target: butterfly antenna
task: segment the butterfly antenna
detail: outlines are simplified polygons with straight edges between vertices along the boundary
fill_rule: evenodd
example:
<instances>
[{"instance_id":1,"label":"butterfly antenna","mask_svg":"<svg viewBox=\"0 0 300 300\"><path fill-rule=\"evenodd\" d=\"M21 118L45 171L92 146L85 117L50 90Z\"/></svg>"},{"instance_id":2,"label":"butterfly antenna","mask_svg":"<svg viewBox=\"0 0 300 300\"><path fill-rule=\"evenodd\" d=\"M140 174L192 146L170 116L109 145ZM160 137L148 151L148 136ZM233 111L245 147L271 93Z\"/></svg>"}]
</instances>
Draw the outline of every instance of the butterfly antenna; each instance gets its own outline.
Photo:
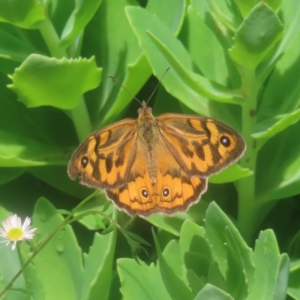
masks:
<instances>
[{"instance_id":1,"label":"butterfly antenna","mask_svg":"<svg viewBox=\"0 0 300 300\"><path fill-rule=\"evenodd\" d=\"M150 96L147 101L147 105L148 103L154 94L161 82L166 73L170 70L170 67L166 69L161 78L157 84L155 88Z\"/></svg>"},{"instance_id":2,"label":"butterfly antenna","mask_svg":"<svg viewBox=\"0 0 300 300\"><path fill-rule=\"evenodd\" d=\"M109 77L121 86L132 98L139 102L140 106L141 105L143 104L134 96L120 83L117 79L112 76L109 76Z\"/></svg>"}]
</instances>

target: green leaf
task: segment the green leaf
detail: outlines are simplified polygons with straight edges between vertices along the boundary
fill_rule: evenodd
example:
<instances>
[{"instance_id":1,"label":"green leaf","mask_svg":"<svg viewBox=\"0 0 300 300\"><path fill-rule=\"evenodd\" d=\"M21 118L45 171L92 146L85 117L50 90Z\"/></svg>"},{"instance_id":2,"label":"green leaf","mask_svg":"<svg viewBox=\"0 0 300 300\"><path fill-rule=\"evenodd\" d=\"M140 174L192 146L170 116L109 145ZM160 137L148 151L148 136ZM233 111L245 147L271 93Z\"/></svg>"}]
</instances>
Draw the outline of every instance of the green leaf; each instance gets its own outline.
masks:
<instances>
[{"instance_id":1,"label":"green leaf","mask_svg":"<svg viewBox=\"0 0 300 300\"><path fill-rule=\"evenodd\" d=\"M280 255L275 235L272 230L267 230L261 232L256 242L253 259L254 261L256 270L255 281L251 288L247 299L254 300L259 298L264 299L272 295L274 299L284 299L286 295L288 277L289 267L289 260L286 254Z\"/></svg>"},{"instance_id":2,"label":"green leaf","mask_svg":"<svg viewBox=\"0 0 300 300\"><path fill-rule=\"evenodd\" d=\"M160 78L164 72L170 65L168 61L163 56L151 40L146 30L157 36L162 40L168 40L168 45L175 53L176 58L180 60L181 64L185 66L185 69L192 70L192 63L191 59L180 43L174 38L174 34L157 18L141 8L128 7L126 11L130 24L140 43L155 75ZM205 115L208 115L207 100L199 95L191 89L175 74L173 70L170 70L162 83L165 88L169 92L175 97L179 99L194 111L201 112Z\"/></svg>"},{"instance_id":3,"label":"green leaf","mask_svg":"<svg viewBox=\"0 0 300 300\"><path fill-rule=\"evenodd\" d=\"M192 252L189 252L185 253L185 258L184 260L186 267L187 270L192 270L199 278L208 276L209 267L210 267L211 260L209 259L205 256L199 253Z\"/></svg>"},{"instance_id":4,"label":"green leaf","mask_svg":"<svg viewBox=\"0 0 300 300\"><path fill-rule=\"evenodd\" d=\"M235 163L221 172L221 173L209 177L209 182L214 183L224 183L231 182L253 175L253 173L251 170L242 168L237 164Z\"/></svg>"},{"instance_id":5,"label":"green leaf","mask_svg":"<svg viewBox=\"0 0 300 300\"><path fill-rule=\"evenodd\" d=\"M139 266L133 259L121 258L117 260L117 268L121 283L121 287L120 289L122 294L125 299L154 299L152 300L163 299L170 300L172 299L168 293L165 287L159 271L158 267L153 264L147 265L142 261Z\"/></svg>"},{"instance_id":6,"label":"green leaf","mask_svg":"<svg viewBox=\"0 0 300 300\"><path fill-rule=\"evenodd\" d=\"M220 300L235 300L231 296L222 290L210 284L206 284L204 288L198 293L194 299L197 300L205 300L209 299Z\"/></svg>"},{"instance_id":7,"label":"green leaf","mask_svg":"<svg viewBox=\"0 0 300 300\"><path fill-rule=\"evenodd\" d=\"M227 262L228 248L230 246L230 252L233 257L238 256L240 261L238 263L243 265L244 273L248 283L250 287L254 279L254 267L252 259L252 255L251 250L244 241L236 228L223 211L219 208L215 202L212 202L208 208L206 212L206 218L205 222L206 236L209 242L212 247L212 252L215 258L219 264L221 272L225 276L227 268ZM228 235L228 230L230 230L230 235ZM233 286L235 281L232 281ZM228 243L228 247L226 246Z\"/></svg>"},{"instance_id":8,"label":"green leaf","mask_svg":"<svg viewBox=\"0 0 300 300\"><path fill-rule=\"evenodd\" d=\"M49 166L41 168L29 168L28 171L29 172L40 180L45 182L56 189L61 191L72 196L84 199L86 197L92 192L85 186L78 184L78 182L71 180L66 172L67 168L66 164L62 166ZM67 160L69 157L67 155Z\"/></svg>"},{"instance_id":9,"label":"green leaf","mask_svg":"<svg viewBox=\"0 0 300 300\"><path fill-rule=\"evenodd\" d=\"M56 212L63 215L67 215L71 214L71 212L67 210L63 209L56 209Z\"/></svg>"},{"instance_id":10,"label":"green leaf","mask_svg":"<svg viewBox=\"0 0 300 300\"><path fill-rule=\"evenodd\" d=\"M152 232L154 239L156 248L159 262L159 267L162 278L167 290L170 295L172 299L193 299L194 297L191 291L185 284L174 272L167 263L161 252L159 243L156 235L153 229L152 228Z\"/></svg>"},{"instance_id":11,"label":"green leaf","mask_svg":"<svg viewBox=\"0 0 300 300\"><path fill-rule=\"evenodd\" d=\"M55 165L67 165L68 161L68 155L63 154L61 148L52 146L29 139L0 130L0 167L19 167L32 166Z\"/></svg>"},{"instance_id":12,"label":"green leaf","mask_svg":"<svg viewBox=\"0 0 300 300\"><path fill-rule=\"evenodd\" d=\"M84 265L85 265L83 281L80 285L82 286L81 299L87 299L91 300L96 299L101 295L101 299L108 299L110 291L111 284L113 272L114 256L116 240L116 231L106 235L100 235L96 232L93 243L88 254L84 254Z\"/></svg>"},{"instance_id":13,"label":"green leaf","mask_svg":"<svg viewBox=\"0 0 300 300\"><path fill-rule=\"evenodd\" d=\"M45 19L45 14L40 2L33 0L2 0L0 3L0 22L6 22L19 27L29 29L37 28L39 22Z\"/></svg>"},{"instance_id":14,"label":"green leaf","mask_svg":"<svg viewBox=\"0 0 300 300\"><path fill-rule=\"evenodd\" d=\"M34 49L31 44L26 43L20 39L17 38L8 32L1 29L0 30L0 41L1 39L0 48L0 57L5 58L5 59L15 61L20 63L27 58L25 57L29 56L32 52L38 52L38 50Z\"/></svg>"},{"instance_id":15,"label":"green leaf","mask_svg":"<svg viewBox=\"0 0 300 300\"><path fill-rule=\"evenodd\" d=\"M232 59L239 64L249 69L255 69L257 65L261 62L274 46L281 38L283 34L283 26L278 17L270 7L262 1L255 6L251 12L245 19L239 28L234 39L234 46L228 51Z\"/></svg>"},{"instance_id":16,"label":"green leaf","mask_svg":"<svg viewBox=\"0 0 300 300\"><path fill-rule=\"evenodd\" d=\"M29 56L10 78L14 82L8 86L18 94L18 100L22 102L28 107L36 107L46 105L53 106L62 109L71 109L77 106L83 93L98 86L101 78L101 69L97 68L94 58L88 59L71 59L61 58L63 59L50 58L35 54Z\"/></svg>"},{"instance_id":17,"label":"green leaf","mask_svg":"<svg viewBox=\"0 0 300 300\"><path fill-rule=\"evenodd\" d=\"M225 279L220 271L218 263L215 261L213 261L210 266L207 281L207 283L209 283L225 291L227 291L227 287Z\"/></svg>"},{"instance_id":18,"label":"green leaf","mask_svg":"<svg viewBox=\"0 0 300 300\"><path fill-rule=\"evenodd\" d=\"M234 1L238 7L243 17L246 17L250 12L256 4L260 2L260 0L248 1L238 0L234 0ZM264 2L270 6L274 11L276 11L280 8L282 1L283 0L265 0Z\"/></svg>"},{"instance_id":19,"label":"green leaf","mask_svg":"<svg viewBox=\"0 0 300 300\"><path fill-rule=\"evenodd\" d=\"M245 247L244 241L236 239L230 228L226 228L227 246L228 251L227 256L228 267L226 279L227 287L230 294L236 299L246 299L250 288L253 282L254 278L255 271L254 266L252 259L250 250ZM246 271L250 270L248 278L247 277ZM247 279L250 278L250 283Z\"/></svg>"},{"instance_id":20,"label":"green leaf","mask_svg":"<svg viewBox=\"0 0 300 300\"><path fill-rule=\"evenodd\" d=\"M165 258L166 262L172 269L177 276L182 280L188 284L186 277L184 273L183 262L181 259L181 252L180 245L178 241L179 240L171 240L166 246L163 252L163 257Z\"/></svg>"},{"instance_id":21,"label":"green leaf","mask_svg":"<svg viewBox=\"0 0 300 300\"><path fill-rule=\"evenodd\" d=\"M127 2L132 5L131 1L112 0L106 3L106 10L109 10L109 15L114 16L119 20L112 25L108 20L105 28L105 35L109 35L110 40L115 42L109 42L105 50L108 46L110 50L108 57L111 62L107 63L107 58L105 57L104 65L108 64L108 66L111 70L107 71L107 75L114 75L130 93L130 94L115 84L113 90L111 90L111 79L103 78L107 83L105 88L106 94L111 91L107 104L104 108L104 118L102 112L99 127L108 124L120 117L120 116L132 101L132 96L129 94L135 95L151 75L152 71L147 59L143 53L124 13L124 9ZM183 21L185 0L166 0L163 2L156 0L150 0L147 4L147 11L161 19L164 24L174 32L178 32ZM112 57L112 52L117 54L117 57ZM115 40L115 36L119 36L119 40ZM119 53L120 47L124 53ZM148 98L152 92L152 89L147 96ZM123 64L125 71L121 71ZM117 60L120 65L115 65ZM128 49L125 45L131 45ZM120 45L116 44L120 42Z\"/></svg>"},{"instance_id":22,"label":"green leaf","mask_svg":"<svg viewBox=\"0 0 300 300\"><path fill-rule=\"evenodd\" d=\"M13 180L17 178L22 175L25 171L25 170L18 168L1 168L0 177L0 185L4 184Z\"/></svg>"},{"instance_id":23,"label":"green leaf","mask_svg":"<svg viewBox=\"0 0 300 300\"><path fill-rule=\"evenodd\" d=\"M299 280L300 276L300 260L298 259L294 260L294 258L291 262L290 272L289 276L288 289L288 295L295 299L299 299L300 297L300 284Z\"/></svg>"},{"instance_id":24,"label":"green leaf","mask_svg":"<svg viewBox=\"0 0 300 300\"><path fill-rule=\"evenodd\" d=\"M268 119L267 119L257 124L253 129L251 136L256 139L262 140L259 145L261 146L259 148L269 139L278 133L284 130L291 125L292 125L298 122L300 118L300 109L298 109L288 114L281 115Z\"/></svg>"},{"instance_id":25,"label":"green leaf","mask_svg":"<svg viewBox=\"0 0 300 300\"><path fill-rule=\"evenodd\" d=\"M77 216L88 212L95 211L103 212L104 207L110 202L107 201L105 193L101 193L91 199L86 203L83 205L76 211L75 216ZM88 229L91 230L98 230L99 228L99 222L101 222L106 226L111 225L109 220L99 214L97 214L97 221L94 214L89 214L80 219L79 222L80 223ZM107 211L105 211L105 215L111 216L113 207L114 206L110 205ZM115 229L114 225L112 224L110 229ZM112 230L108 231L109 232Z\"/></svg>"},{"instance_id":26,"label":"green leaf","mask_svg":"<svg viewBox=\"0 0 300 300\"><path fill-rule=\"evenodd\" d=\"M283 1L281 6L280 13L281 20L284 20L284 34L282 39L279 45L275 48L273 53L268 60L260 65L257 71L258 78L261 83L271 74L271 77L279 75L280 79L280 83L283 86L291 85L288 91L295 86L289 81L282 82L282 71L277 74L276 69L274 73L274 65L278 60L295 61L295 63L290 63L288 67L289 72L291 67L297 69L297 64L299 64L297 59L298 55L297 49L299 49L299 38L300 40L299 31L299 27L298 20L300 16L300 7L298 4L298 0L292 0L288 1ZM278 93L282 90L278 88L278 85L269 85L270 82L268 82L267 90L270 88L274 90L274 96L282 96ZM264 98L268 98L265 92L264 94ZM291 52L290 48L294 48Z\"/></svg>"},{"instance_id":27,"label":"green leaf","mask_svg":"<svg viewBox=\"0 0 300 300\"><path fill-rule=\"evenodd\" d=\"M185 253L191 251L196 251L194 243L195 239L195 237L202 237L202 239L205 235L205 230L204 228L189 220L186 220L182 225L180 233L180 240L179 240L182 258L182 260L183 260Z\"/></svg>"},{"instance_id":28,"label":"green leaf","mask_svg":"<svg viewBox=\"0 0 300 300\"><path fill-rule=\"evenodd\" d=\"M299 147L295 145L296 140L294 138L298 136L300 128L300 122L297 123L289 127L276 135L266 143L259 153L257 163L256 193L258 201L262 201L261 205L267 201L275 199L279 199L289 197L300 193L300 171L299 166L300 162Z\"/></svg>"},{"instance_id":29,"label":"green leaf","mask_svg":"<svg viewBox=\"0 0 300 300\"><path fill-rule=\"evenodd\" d=\"M161 40L150 31L146 31L149 37L153 43L158 49L168 63L175 72L182 82L197 93L207 98L217 101L226 103L237 104L241 104L242 98L239 94L232 91L218 84L213 82L202 76L192 72L190 70L186 70L185 66L182 64L180 62L169 49L170 46L167 46L164 39ZM178 48L182 45L178 41L178 44L173 46ZM155 57L152 57L152 61L154 61Z\"/></svg>"},{"instance_id":30,"label":"green leaf","mask_svg":"<svg viewBox=\"0 0 300 300\"><path fill-rule=\"evenodd\" d=\"M92 18L95 13L103 0L89 1L75 0L75 9L72 13L67 22L62 33L61 38L62 39L61 44L62 47L66 47L69 44L83 31L85 27Z\"/></svg>"},{"instance_id":31,"label":"green leaf","mask_svg":"<svg viewBox=\"0 0 300 300\"><path fill-rule=\"evenodd\" d=\"M186 18L186 26L184 26L179 38L187 49L194 62L205 77L224 86L232 86L238 88L240 85L240 77L235 68L232 62L228 57L228 53L226 48L222 47L219 40L219 33L217 37L207 25L201 16L202 11L198 11L199 8L196 4L197 1L191 1L193 5L188 6ZM217 7L219 9L228 4L226 1L219 1ZM198 5L203 5L205 1L199 0L203 2ZM203 41L205 41L205 47L203 47ZM224 16L224 11L222 8L222 12ZM198 38L200 34L202 38Z\"/></svg>"},{"instance_id":32,"label":"green leaf","mask_svg":"<svg viewBox=\"0 0 300 300\"><path fill-rule=\"evenodd\" d=\"M35 258L34 263L35 265L46 294L49 299L61 298L66 300L76 299L80 295L82 286L81 284L83 277L83 267L82 263L81 250L77 243L75 235L70 225L64 226L64 233L62 236L59 231ZM41 198L37 201L33 217L33 227L38 228L37 234L44 235L52 231L55 229L62 223L64 219L61 215L56 213L52 204L44 198Z\"/></svg>"},{"instance_id":33,"label":"green leaf","mask_svg":"<svg viewBox=\"0 0 300 300\"><path fill-rule=\"evenodd\" d=\"M152 215L146 219L148 221L157 227L161 228L171 233L176 236L179 236L179 234L182 224L188 217L187 213L177 213L173 215L175 216L169 216L157 214Z\"/></svg>"},{"instance_id":34,"label":"green leaf","mask_svg":"<svg viewBox=\"0 0 300 300\"><path fill-rule=\"evenodd\" d=\"M300 87L297 75L300 67L299 53L300 41L300 37L298 34L290 43L289 48L285 50L285 52L281 53L281 57L276 62L276 67L272 66L271 71L272 71L265 90L263 94L262 100L257 113L257 118L259 122L276 117L280 115L284 115L288 113L292 113L300 108ZM284 36L285 38L288 34L286 32ZM299 10L299 18L300 16L300 8Z\"/></svg>"},{"instance_id":35,"label":"green leaf","mask_svg":"<svg viewBox=\"0 0 300 300\"><path fill-rule=\"evenodd\" d=\"M205 284L203 278L201 279L191 270L189 269L187 272L187 278L189 285L191 288L194 294L198 294L200 290L204 287Z\"/></svg>"}]
</instances>

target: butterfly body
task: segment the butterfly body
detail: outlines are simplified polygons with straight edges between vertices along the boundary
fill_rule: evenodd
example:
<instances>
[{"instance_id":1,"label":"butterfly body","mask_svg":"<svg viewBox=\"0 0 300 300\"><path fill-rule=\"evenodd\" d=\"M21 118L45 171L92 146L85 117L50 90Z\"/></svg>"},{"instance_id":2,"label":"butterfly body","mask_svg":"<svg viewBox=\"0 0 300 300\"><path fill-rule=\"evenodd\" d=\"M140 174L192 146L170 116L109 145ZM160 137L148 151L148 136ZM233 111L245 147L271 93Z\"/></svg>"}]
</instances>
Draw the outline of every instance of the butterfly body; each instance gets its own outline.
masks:
<instances>
[{"instance_id":1,"label":"butterfly body","mask_svg":"<svg viewBox=\"0 0 300 300\"><path fill-rule=\"evenodd\" d=\"M215 119L190 115L176 114L163 114L154 118L152 110L143 100L138 119L125 119L97 131L88 137L77 149L71 158L68 168L69 176L73 179L79 176L81 183L92 187L105 189L108 197L121 209L131 215L138 214L144 217L154 213L172 214L178 211L185 211L191 205L198 201L207 188L207 177L220 171L237 160L244 152L246 147L242 137L233 129L227 125Z\"/></svg>"}]
</instances>

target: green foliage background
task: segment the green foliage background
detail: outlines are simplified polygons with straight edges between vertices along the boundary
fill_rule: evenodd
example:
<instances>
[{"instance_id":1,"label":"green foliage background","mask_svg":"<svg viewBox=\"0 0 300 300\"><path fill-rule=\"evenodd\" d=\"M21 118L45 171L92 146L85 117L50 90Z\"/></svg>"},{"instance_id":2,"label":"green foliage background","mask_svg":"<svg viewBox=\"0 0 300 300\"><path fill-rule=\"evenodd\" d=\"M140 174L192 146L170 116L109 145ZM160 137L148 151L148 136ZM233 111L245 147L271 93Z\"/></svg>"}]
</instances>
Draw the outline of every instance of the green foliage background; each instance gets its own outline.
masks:
<instances>
[{"instance_id":1,"label":"green foliage background","mask_svg":"<svg viewBox=\"0 0 300 300\"><path fill-rule=\"evenodd\" d=\"M132 93L142 100L148 98L166 68L171 67L150 103L155 115L166 112L190 113L218 118L240 131L247 144L247 152L239 163L210 178L209 188L199 203L191 207L188 212L169 216L155 215L145 220L118 212L107 200L102 192L79 208L75 214L80 220L64 227L33 260L5 295L5 299L168 299L300 299L300 224L299 220L300 168L300 76L300 5L298 0L268 0L264 1L222 0L89 0L1 0L0 8L0 220L13 213L32 216L38 239L45 239L65 219L61 216L71 210L93 191L69 179L67 175L68 160L79 143L93 131L125 117L137 117L138 103L107 76L113 75ZM0 244L0 292L21 268L17 253ZM20 252L24 262L38 246L22 243ZM111 216L111 220L99 215L99 211Z\"/></svg>"}]
</instances>

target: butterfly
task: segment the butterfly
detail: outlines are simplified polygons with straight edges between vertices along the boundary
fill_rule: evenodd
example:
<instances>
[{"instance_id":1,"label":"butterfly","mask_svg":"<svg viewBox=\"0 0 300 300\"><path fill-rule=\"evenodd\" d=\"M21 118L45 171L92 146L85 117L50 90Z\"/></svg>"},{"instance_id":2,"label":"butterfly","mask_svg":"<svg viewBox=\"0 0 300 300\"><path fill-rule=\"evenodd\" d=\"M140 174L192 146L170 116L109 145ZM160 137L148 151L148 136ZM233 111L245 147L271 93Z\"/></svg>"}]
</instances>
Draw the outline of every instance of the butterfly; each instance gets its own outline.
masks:
<instances>
[{"instance_id":1,"label":"butterfly","mask_svg":"<svg viewBox=\"0 0 300 300\"><path fill-rule=\"evenodd\" d=\"M219 172L239 159L243 154L246 148L243 138L237 131L220 121L213 118L183 114L167 113L154 117L151 108L142 100L142 106L138 111L138 119L125 119L103 128L93 133L82 142L71 157L68 167L68 173L71 179L79 177L82 184L92 187L106 190L107 197L120 209L131 215L135 214L145 217L155 213L172 214L185 211L193 204L197 203L207 188L207 178L211 175Z\"/></svg>"}]
</instances>

